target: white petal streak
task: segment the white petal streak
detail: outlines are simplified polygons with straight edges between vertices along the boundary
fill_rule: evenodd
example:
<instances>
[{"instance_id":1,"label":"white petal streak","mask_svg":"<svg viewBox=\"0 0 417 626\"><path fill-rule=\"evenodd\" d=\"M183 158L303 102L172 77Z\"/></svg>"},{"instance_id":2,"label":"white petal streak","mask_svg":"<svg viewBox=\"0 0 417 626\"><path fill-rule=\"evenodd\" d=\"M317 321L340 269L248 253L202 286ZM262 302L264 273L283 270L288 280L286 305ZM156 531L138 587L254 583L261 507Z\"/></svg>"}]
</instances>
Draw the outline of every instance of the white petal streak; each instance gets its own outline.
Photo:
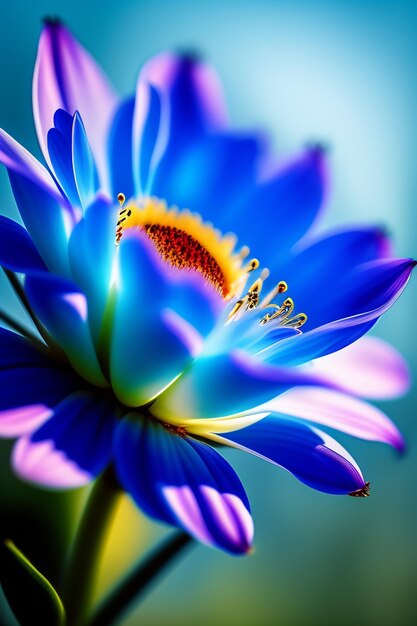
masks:
<instances>
[{"instance_id":1,"label":"white petal streak","mask_svg":"<svg viewBox=\"0 0 417 626\"><path fill-rule=\"evenodd\" d=\"M366 440L377 441L387 443L399 449L403 448L404 444L403 439L398 429L384 413L375 407L365 402L336 391L326 389L301 387L292 389L262 406L262 408L283 414L300 418L329 427Z\"/></svg>"}]
</instances>

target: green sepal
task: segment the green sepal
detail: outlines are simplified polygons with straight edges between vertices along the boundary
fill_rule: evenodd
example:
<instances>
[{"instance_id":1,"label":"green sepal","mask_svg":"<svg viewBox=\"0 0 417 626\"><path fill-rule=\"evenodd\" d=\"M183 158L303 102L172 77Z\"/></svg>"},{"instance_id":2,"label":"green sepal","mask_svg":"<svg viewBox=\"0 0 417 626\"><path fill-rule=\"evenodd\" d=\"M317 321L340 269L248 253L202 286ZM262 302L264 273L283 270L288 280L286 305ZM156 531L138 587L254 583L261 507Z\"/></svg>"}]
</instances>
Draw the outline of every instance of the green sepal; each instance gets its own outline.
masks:
<instances>
[{"instance_id":1,"label":"green sepal","mask_svg":"<svg viewBox=\"0 0 417 626\"><path fill-rule=\"evenodd\" d=\"M65 610L58 594L46 578L38 571L21 551L9 539L4 542L4 547L1 552L0 579L4 594L13 613L21 626L33 626L33 624L41 624L45 626L63 626L65 622Z\"/></svg>"}]
</instances>

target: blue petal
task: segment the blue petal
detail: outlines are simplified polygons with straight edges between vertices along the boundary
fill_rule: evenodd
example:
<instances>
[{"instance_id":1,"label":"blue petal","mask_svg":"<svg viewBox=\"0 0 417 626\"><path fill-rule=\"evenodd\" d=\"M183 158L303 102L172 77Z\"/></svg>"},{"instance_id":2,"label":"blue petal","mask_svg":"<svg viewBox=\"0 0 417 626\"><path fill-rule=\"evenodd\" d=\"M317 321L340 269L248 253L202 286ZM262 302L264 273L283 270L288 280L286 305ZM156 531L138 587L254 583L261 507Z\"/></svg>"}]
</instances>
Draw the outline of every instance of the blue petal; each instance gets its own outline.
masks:
<instances>
[{"instance_id":1,"label":"blue petal","mask_svg":"<svg viewBox=\"0 0 417 626\"><path fill-rule=\"evenodd\" d=\"M145 512L161 521L181 527L201 542L218 547L234 554L247 553L252 540L253 527L248 500L239 479L228 463L214 450L206 444L171 432L158 423L132 413L123 419L116 431L115 444L116 467L121 483Z\"/></svg>"},{"instance_id":2,"label":"blue petal","mask_svg":"<svg viewBox=\"0 0 417 626\"><path fill-rule=\"evenodd\" d=\"M93 393L80 391L69 396L54 409L53 416L30 436L19 441L14 451L13 466L20 476L28 481L55 487L76 487L84 484L102 472L111 461L113 432L116 424L113 408L106 400Z\"/></svg>"},{"instance_id":3,"label":"blue petal","mask_svg":"<svg viewBox=\"0 0 417 626\"><path fill-rule=\"evenodd\" d=\"M111 343L111 372L112 384L116 394L120 400L129 406L145 404L178 376L190 359L189 347L170 327L164 320L163 309L169 306L169 284L165 278L162 263L156 264L156 253L152 243L143 235L126 233L120 247L120 262L114 318L114 325Z\"/></svg>"},{"instance_id":4,"label":"blue petal","mask_svg":"<svg viewBox=\"0 0 417 626\"><path fill-rule=\"evenodd\" d=\"M356 283L360 274L360 265L385 256L388 251L386 235L378 228L362 227L351 230L344 230L322 236L315 242L289 258L279 269L279 279L285 280L288 285L288 293L295 302L296 310L305 312L309 318L303 330L311 329L336 319L360 312L352 307L351 292L357 289Z\"/></svg>"},{"instance_id":5,"label":"blue petal","mask_svg":"<svg viewBox=\"0 0 417 626\"><path fill-rule=\"evenodd\" d=\"M93 199L98 189L99 185L98 175L94 159L88 141L83 122L78 112L74 114L72 133L72 162L76 187L83 207L87 207Z\"/></svg>"},{"instance_id":6,"label":"blue petal","mask_svg":"<svg viewBox=\"0 0 417 626\"><path fill-rule=\"evenodd\" d=\"M295 420L291 420L276 414L267 417L246 428L216 437L219 442L228 444L252 453L280 466L289 471L301 481L314 489L332 494L348 494L365 488L365 482L357 465L349 454L332 438L316 429Z\"/></svg>"},{"instance_id":7,"label":"blue petal","mask_svg":"<svg viewBox=\"0 0 417 626\"><path fill-rule=\"evenodd\" d=\"M339 350L355 341L367 332L375 323L380 316L388 310L401 294L408 281L416 261L409 259L396 259L374 261L356 268L350 275L350 282L346 281L340 285L340 300L339 289L334 290L336 298L330 307L331 318L337 320L273 345L262 353L263 359L276 365L297 365Z\"/></svg>"},{"instance_id":8,"label":"blue petal","mask_svg":"<svg viewBox=\"0 0 417 626\"><path fill-rule=\"evenodd\" d=\"M257 137L233 135L214 135L206 138L189 146L170 160L168 152L156 173L152 193L165 199L168 205L175 205L200 213L205 220L212 221L220 229L238 232L238 224L230 218L230 211L250 189L254 183L261 146ZM243 238L240 243L247 244ZM249 222L253 229L253 221Z\"/></svg>"},{"instance_id":9,"label":"blue petal","mask_svg":"<svg viewBox=\"0 0 417 626\"><path fill-rule=\"evenodd\" d=\"M73 227L76 220L74 213L68 202L61 194L49 173L33 156L4 131L0 130L0 160L7 167L13 191L22 219L43 259L50 270L65 275L69 273L67 253L68 234Z\"/></svg>"},{"instance_id":10,"label":"blue petal","mask_svg":"<svg viewBox=\"0 0 417 626\"><path fill-rule=\"evenodd\" d=\"M92 335L94 340L97 344L101 330L107 302L109 298L112 269L115 252L115 235L118 210L108 199L99 195L96 199L86 210L83 217L73 230L69 243L68 250L72 277L77 284L84 292L88 300L89 322Z\"/></svg>"},{"instance_id":11,"label":"blue petal","mask_svg":"<svg viewBox=\"0 0 417 626\"><path fill-rule=\"evenodd\" d=\"M160 158L160 150L165 147L165 139L164 124L166 121L162 119L161 100L159 93L153 86L139 81L136 96L134 115L134 156L133 165L134 169L135 191L137 196L151 194L151 187L155 164Z\"/></svg>"},{"instance_id":12,"label":"blue petal","mask_svg":"<svg viewBox=\"0 0 417 626\"><path fill-rule=\"evenodd\" d=\"M108 155L110 167L111 185L112 198L117 198L118 193L123 193L127 199L134 197L133 168L132 157L133 153L132 130L135 101L132 96L121 103L114 117L109 135L108 146Z\"/></svg>"},{"instance_id":13,"label":"blue petal","mask_svg":"<svg viewBox=\"0 0 417 626\"><path fill-rule=\"evenodd\" d=\"M273 270L280 269L293 245L305 234L315 221L322 208L326 192L326 178L324 156L320 149L315 148L308 151L295 161L264 182L255 185L251 191L244 196L242 202L227 216L241 243L249 246L252 254Z\"/></svg>"},{"instance_id":14,"label":"blue petal","mask_svg":"<svg viewBox=\"0 0 417 626\"><path fill-rule=\"evenodd\" d=\"M73 117L63 110L58 110L54 116L54 122L55 126L48 131L47 140L48 152L52 166L58 181L73 206L80 206L80 199L75 180L72 159L72 135Z\"/></svg>"},{"instance_id":15,"label":"blue petal","mask_svg":"<svg viewBox=\"0 0 417 626\"><path fill-rule=\"evenodd\" d=\"M46 367L54 365L43 353L38 351L28 339L22 337L11 331L0 327L0 370L18 367L24 365Z\"/></svg>"},{"instance_id":16,"label":"blue petal","mask_svg":"<svg viewBox=\"0 0 417 626\"><path fill-rule=\"evenodd\" d=\"M312 374L291 368L281 368L273 367L253 358L241 351L236 351L230 353L211 356L202 356L194 361L189 369L168 389L155 402L151 408L152 413L163 419L177 418L181 415L184 419L193 418L210 418L226 416L247 411L278 395L293 386L322 384L322 380Z\"/></svg>"},{"instance_id":17,"label":"blue petal","mask_svg":"<svg viewBox=\"0 0 417 626\"><path fill-rule=\"evenodd\" d=\"M63 369L56 363L37 351L27 339L21 337L10 331L0 328L0 435L6 437L13 437L32 430L49 417L54 406L80 385L80 381L71 371Z\"/></svg>"},{"instance_id":18,"label":"blue petal","mask_svg":"<svg viewBox=\"0 0 417 626\"><path fill-rule=\"evenodd\" d=\"M46 270L46 266L28 233L21 225L6 217L0 215L0 265L4 266L12 271L26 273L33 270Z\"/></svg>"},{"instance_id":19,"label":"blue petal","mask_svg":"<svg viewBox=\"0 0 417 626\"><path fill-rule=\"evenodd\" d=\"M95 352L88 324L88 305L84 294L73 282L45 273L33 273L26 278L25 289L31 304L42 322L66 353L71 364L80 375L93 384L102 387L109 386L104 377Z\"/></svg>"},{"instance_id":20,"label":"blue petal","mask_svg":"<svg viewBox=\"0 0 417 626\"><path fill-rule=\"evenodd\" d=\"M187 148L199 141L208 134L223 129L226 125L225 105L219 81L210 67L194 58L166 53L153 58L145 65L140 74L137 86L133 129L134 138L133 145L136 181L136 192L158 194L158 188L150 186L156 169L162 158L164 162L164 172L177 162Z\"/></svg>"}]
</instances>

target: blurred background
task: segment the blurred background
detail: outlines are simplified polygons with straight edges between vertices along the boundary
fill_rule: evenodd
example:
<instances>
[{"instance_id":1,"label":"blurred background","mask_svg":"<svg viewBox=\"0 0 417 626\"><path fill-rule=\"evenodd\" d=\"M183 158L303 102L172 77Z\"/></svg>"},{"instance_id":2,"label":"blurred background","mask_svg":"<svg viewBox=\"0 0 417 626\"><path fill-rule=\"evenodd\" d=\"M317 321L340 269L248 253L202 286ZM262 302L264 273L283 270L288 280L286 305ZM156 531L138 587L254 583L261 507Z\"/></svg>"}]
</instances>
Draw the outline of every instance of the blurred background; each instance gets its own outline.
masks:
<instances>
[{"instance_id":1,"label":"blurred background","mask_svg":"<svg viewBox=\"0 0 417 626\"><path fill-rule=\"evenodd\" d=\"M278 157L296 152L309 140L323 141L330 146L332 185L326 224L376 222L389 228L398 256L417 256L417 137L415 125L417 101L417 1L330 0L301 1L165 0L75 0L63 2L27 0L0 4L0 126L39 156L31 114L31 77L43 15L59 15L106 69L115 86L125 95L133 90L137 73L145 59L164 49L195 48L215 65L224 83L234 125L269 131ZM278 468L236 452L229 457L249 492L256 527L255 552L239 560L200 546L194 548L144 601L142 605L125 617L122 625L165 626L216 626L220 624L251 626L415 625L417 621L417 488L417 429L416 420L417 386L407 397L380 405L400 427L409 445L403 458L385 446L337 436L358 461L372 486L371 499L336 498L312 491ZM20 483L9 473L9 443L0 447L0 529L3 536L11 536L49 578L56 581L64 547L86 494L85 490L65 495L35 489ZM102 567L99 594L121 571L167 530L146 520L127 499L120 506ZM394 344L405 354L414 373L417 369L415 320L417 316L415 279L395 307L377 324L375 332ZM4 170L0 172L1 213L17 216ZM1 277L0 297L17 315L21 314ZM0 624L14 624L4 607Z\"/></svg>"}]
</instances>

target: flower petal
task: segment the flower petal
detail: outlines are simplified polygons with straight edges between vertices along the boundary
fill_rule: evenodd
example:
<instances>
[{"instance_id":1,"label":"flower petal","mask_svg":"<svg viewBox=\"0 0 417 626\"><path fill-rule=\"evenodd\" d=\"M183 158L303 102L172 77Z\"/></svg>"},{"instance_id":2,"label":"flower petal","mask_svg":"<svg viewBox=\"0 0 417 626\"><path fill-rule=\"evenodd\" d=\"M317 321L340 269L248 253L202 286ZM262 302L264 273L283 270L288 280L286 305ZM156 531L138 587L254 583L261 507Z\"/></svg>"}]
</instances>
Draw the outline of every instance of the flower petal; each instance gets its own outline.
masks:
<instances>
[{"instance_id":1,"label":"flower petal","mask_svg":"<svg viewBox=\"0 0 417 626\"><path fill-rule=\"evenodd\" d=\"M106 387L108 384L101 370L93 344L88 324L88 307L85 295L74 283L50 274L33 273L26 278L25 289L31 304L42 322L66 353L71 364L78 373L91 383L100 387Z\"/></svg>"},{"instance_id":2,"label":"flower petal","mask_svg":"<svg viewBox=\"0 0 417 626\"><path fill-rule=\"evenodd\" d=\"M189 344L180 337L164 319L162 312L169 304L168 294L170 287L164 275L164 269L161 264L156 264L156 253L152 245L146 237L137 233L125 234L120 250L120 263L114 317L114 326L111 341L111 373L112 385L120 401L130 406L145 404L181 373L191 356Z\"/></svg>"},{"instance_id":3,"label":"flower petal","mask_svg":"<svg viewBox=\"0 0 417 626\"><path fill-rule=\"evenodd\" d=\"M276 365L297 365L326 355L341 349L357 340L371 328L380 316L388 310L401 294L409 279L416 262L411 259L394 259L392 260L380 260L361 265L351 276L349 284L345 284L341 290L342 298L332 310L332 316L342 315L348 309L350 316L332 322L274 344L262 352L263 360ZM339 288L334 291L339 294Z\"/></svg>"},{"instance_id":4,"label":"flower petal","mask_svg":"<svg viewBox=\"0 0 417 626\"><path fill-rule=\"evenodd\" d=\"M315 372L345 389L350 393L371 399L390 399L403 395L409 389L411 376L407 362L395 348L381 339L373 336L366 336L337 352L328 355L313 362Z\"/></svg>"},{"instance_id":5,"label":"flower petal","mask_svg":"<svg viewBox=\"0 0 417 626\"><path fill-rule=\"evenodd\" d=\"M115 234L118 210L104 195L98 194L94 202L85 210L83 219L81 219L72 232L68 247L71 272L73 279L86 295L88 302L89 323L93 339L97 345L103 322L103 318L109 297L115 252Z\"/></svg>"},{"instance_id":6,"label":"flower petal","mask_svg":"<svg viewBox=\"0 0 417 626\"><path fill-rule=\"evenodd\" d=\"M248 500L239 479L231 467L216 451L206 444L171 432L158 423L131 413L123 419L117 428L115 442L116 468L122 485L133 497L138 505L149 515L169 524L181 527L202 543L215 546L234 554L244 553L249 550L253 535L253 526Z\"/></svg>"},{"instance_id":7,"label":"flower petal","mask_svg":"<svg viewBox=\"0 0 417 626\"><path fill-rule=\"evenodd\" d=\"M226 109L220 83L212 68L194 57L185 55L179 56L169 53L164 53L153 58L145 65L140 73L137 86L133 130L134 169L136 181L136 194L145 193L159 194L158 188L152 186L155 169L163 158L164 172L176 163L187 148L208 134L226 127ZM165 178L166 172L161 177Z\"/></svg>"},{"instance_id":8,"label":"flower petal","mask_svg":"<svg viewBox=\"0 0 417 626\"><path fill-rule=\"evenodd\" d=\"M56 362L52 361L36 350L28 340L10 331L0 328L0 437L15 437L31 431L38 426L50 416L54 406L75 389L80 381L71 372L61 369Z\"/></svg>"},{"instance_id":9,"label":"flower petal","mask_svg":"<svg viewBox=\"0 0 417 626\"><path fill-rule=\"evenodd\" d=\"M259 410L271 411L300 418L332 428L363 439L387 443L401 451L404 447L404 441L398 429L384 413L372 405L334 390L313 388L293 388L262 406Z\"/></svg>"},{"instance_id":10,"label":"flower petal","mask_svg":"<svg viewBox=\"0 0 417 626\"><path fill-rule=\"evenodd\" d=\"M369 306L364 309L354 308L360 293L364 301L370 284L366 284L368 263L389 255L388 238L380 228L370 227L361 227L347 230L339 230L321 236L315 241L288 258L288 262L281 265L279 279L288 282L288 293L294 301L298 311L303 311L309 316L303 330L308 330L335 320L374 308ZM386 268L383 264L381 272Z\"/></svg>"},{"instance_id":11,"label":"flower petal","mask_svg":"<svg viewBox=\"0 0 417 626\"><path fill-rule=\"evenodd\" d=\"M116 199L119 193L123 193L127 200L134 196L133 167L133 140L132 132L135 98L131 97L122 101L114 117L109 135L108 148L108 158L110 166L111 188L112 197Z\"/></svg>"},{"instance_id":12,"label":"flower petal","mask_svg":"<svg viewBox=\"0 0 417 626\"><path fill-rule=\"evenodd\" d=\"M111 460L112 439L116 420L111 407L106 400L93 393L80 391L69 396L54 409L53 416L34 433L18 441L13 451L13 467L20 477L28 481L57 488L71 488L83 485L102 472Z\"/></svg>"},{"instance_id":13,"label":"flower petal","mask_svg":"<svg viewBox=\"0 0 417 626\"><path fill-rule=\"evenodd\" d=\"M236 224L240 217L234 220L231 216L231 209L247 194L254 183L257 174L258 162L262 152L262 142L256 135L233 134L219 134L211 135L192 144L171 158L168 152L164 158L156 173L152 188L152 193L165 199L168 205L174 205L200 213L206 220L211 221L223 231L238 231ZM253 219L249 221L254 229ZM246 245L244 239L239 240Z\"/></svg>"},{"instance_id":14,"label":"flower petal","mask_svg":"<svg viewBox=\"0 0 417 626\"><path fill-rule=\"evenodd\" d=\"M52 177L47 170L37 159L15 140L5 131L0 128L0 161L10 171L12 171L30 180L47 192L59 202L64 202L64 199L60 193Z\"/></svg>"},{"instance_id":15,"label":"flower petal","mask_svg":"<svg viewBox=\"0 0 417 626\"><path fill-rule=\"evenodd\" d=\"M59 21L48 21L45 26L40 38L33 79L33 105L35 124L41 149L48 164L52 166L47 149L47 133L53 125L53 115L59 109L63 109L71 115L78 111L83 119L102 182L107 183L106 145L109 126L117 101L116 96L106 77L88 52L81 46L64 26Z\"/></svg>"},{"instance_id":16,"label":"flower petal","mask_svg":"<svg viewBox=\"0 0 417 626\"><path fill-rule=\"evenodd\" d=\"M302 482L317 490L336 495L348 494L361 490L366 486L360 470L353 458L349 455L345 449L329 436L316 429L297 421L288 419L278 415L272 415L246 428L222 435L212 437L215 441L244 450L282 467L291 473Z\"/></svg>"},{"instance_id":17,"label":"flower petal","mask_svg":"<svg viewBox=\"0 0 417 626\"><path fill-rule=\"evenodd\" d=\"M252 190L244 196L242 202L227 216L230 220L230 224L236 223L233 229L237 233L240 242L249 246L254 256L268 260L268 267L281 269L292 247L310 228L315 222L324 204L327 191L327 170L324 153L318 146L309 149L297 159L283 168L266 180L254 186Z\"/></svg>"},{"instance_id":18,"label":"flower petal","mask_svg":"<svg viewBox=\"0 0 417 626\"><path fill-rule=\"evenodd\" d=\"M80 199L74 176L74 171L72 159L72 140L73 116L62 109L58 109L54 115L54 126L47 132L47 143L49 156L52 164L53 170L58 181L73 207L80 207Z\"/></svg>"},{"instance_id":19,"label":"flower petal","mask_svg":"<svg viewBox=\"0 0 417 626\"><path fill-rule=\"evenodd\" d=\"M324 384L320 378L299 369L271 367L239 350L235 350L229 354L202 356L196 359L180 378L155 401L151 408L152 414L172 422L179 418L183 420L199 418L213 418L242 413L252 409L292 387L298 385L315 385Z\"/></svg>"},{"instance_id":20,"label":"flower petal","mask_svg":"<svg viewBox=\"0 0 417 626\"><path fill-rule=\"evenodd\" d=\"M73 210L58 189L49 173L33 156L4 131L0 129L0 161L7 167L16 202L24 223L48 268L64 275L68 274L67 244L68 236L76 220Z\"/></svg>"},{"instance_id":21,"label":"flower petal","mask_svg":"<svg viewBox=\"0 0 417 626\"><path fill-rule=\"evenodd\" d=\"M91 481L91 475L77 467L77 465L65 457L65 454L60 451L55 450L52 441L46 441L41 443L31 444L29 437L21 437L16 443L13 449L12 458L12 463L14 470L19 477L28 482L40 485L62 489L81 487Z\"/></svg>"},{"instance_id":22,"label":"flower petal","mask_svg":"<svg viewBox=\"0 0 417 626\"><path fill-rule=\"evenodd\" d=\"M74 115L72 130L72 162L74 174L74 178L81 203L84 208L90 204L98 190L99 185L97 169L95 163L90 147L82 119L77 110Z\"/></svg>"},{"instance_id":23,"label":"flower petal","mask_svg":"<svg viewBox=\"0 0 417 626\"><path fill-rule=\"evenodd\" d=\"M0 216L0 265L16 272L26 273L33 270L46 270L46 266L28 233L21 225L4 216Z\"/></svg>"}]
</instances>

